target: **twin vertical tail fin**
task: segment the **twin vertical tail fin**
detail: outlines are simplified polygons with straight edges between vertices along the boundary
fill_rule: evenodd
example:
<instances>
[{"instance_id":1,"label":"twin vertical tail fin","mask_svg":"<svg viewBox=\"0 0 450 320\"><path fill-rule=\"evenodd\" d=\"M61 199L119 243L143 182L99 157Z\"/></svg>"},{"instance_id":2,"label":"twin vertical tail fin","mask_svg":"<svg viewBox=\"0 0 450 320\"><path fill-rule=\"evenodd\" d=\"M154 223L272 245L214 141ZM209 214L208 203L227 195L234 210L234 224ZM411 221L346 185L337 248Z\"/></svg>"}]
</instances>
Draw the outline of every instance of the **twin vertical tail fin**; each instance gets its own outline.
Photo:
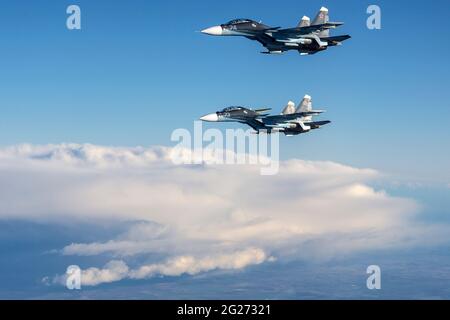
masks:
<instances>
[{"instance_id":1,"label":"twin vertical tail fin","mask_svg":"<svg viewBox=\"0 0 450 320\"><path fill-rule=\"evenodd\" d=\"M295 103L291 101L289 101L286 107L283 109L282 114L282 115L286 115L293 114L296 112Z\"/></svg>"},{"instance_id":2,"label":"twin vertical tail fin","mask_svg":"<svg viewBox=\"0 0 450 320\"><path fill-rule=\"evenodd\" d=\"M312 26L317 25L325 24L329 22L329 11L327 8L323 7L322 7L317 15L311 24ZM329 37L329 29L321 31L318 35L320 37Z\"/></svg>"},{"instance_id":3,"label":"twin vertical tail fin","mask_svg":"<svg viewBox=\"0 0 450 320\"><path fill-rule=\"evenodd\" d=\"M296 113L304 113L311 112L312 110L312 100L311 96L307 95L305 95L303 99L297 108ZM303 117L302 121L312 121L312 114L311 116L307 116Z\"/></svg>"},{"instance_id":4,"label":"twin vertical tail fin","mask_svg":"<svg viewBox=\"0 0 450 320\"><path fill-rule=\"evenodd\" d=\"M312 100L311 96L307 95L305 95L303 99L297 108L296 113L303 113L312 111Z\"/></svg>"},{"instance_id":5,"label":"twin vertical tail fin","mask_svg":"<svg viewBox=\"0 0 450 320\"><path fill-rule=\"evenodd\" d=\"M306 16L303 16L302 20L299 23L297 27L299 28L306 27L310 26L311 24L310 18Z\"/></svg>"}]
</instances>

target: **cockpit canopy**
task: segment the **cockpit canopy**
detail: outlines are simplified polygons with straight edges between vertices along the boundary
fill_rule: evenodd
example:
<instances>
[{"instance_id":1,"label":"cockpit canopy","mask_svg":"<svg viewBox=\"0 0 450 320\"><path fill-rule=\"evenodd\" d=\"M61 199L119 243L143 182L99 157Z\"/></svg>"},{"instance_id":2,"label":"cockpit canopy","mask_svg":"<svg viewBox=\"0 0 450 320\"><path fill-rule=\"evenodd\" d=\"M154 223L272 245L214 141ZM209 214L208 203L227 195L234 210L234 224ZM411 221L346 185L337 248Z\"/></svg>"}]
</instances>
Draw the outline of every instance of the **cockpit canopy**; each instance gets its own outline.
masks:
<instances>
[{"instance_id":1,"label":"cockpit canopy","mask_svg":"<svg viewBox=\"0 0 450 320\"><path fill-rule=\"evenodd\" d=\"M224 111L221 112L229 112L243 110L244 108L236 106L230 106L232 107L228 107L222 110Z\"/></svg>"},{"instance_id":2,"label":"cockpit canopy","mask_svg":"<svg viewBox=\"0 0 450 320\"><path fill-rule=\"evenodd\" d=\"M226 24L229 25L234 25L238 24L249 23L253 22L252 20L248 19L235 19L230 21Z\"/></svg>"}]
</instances>

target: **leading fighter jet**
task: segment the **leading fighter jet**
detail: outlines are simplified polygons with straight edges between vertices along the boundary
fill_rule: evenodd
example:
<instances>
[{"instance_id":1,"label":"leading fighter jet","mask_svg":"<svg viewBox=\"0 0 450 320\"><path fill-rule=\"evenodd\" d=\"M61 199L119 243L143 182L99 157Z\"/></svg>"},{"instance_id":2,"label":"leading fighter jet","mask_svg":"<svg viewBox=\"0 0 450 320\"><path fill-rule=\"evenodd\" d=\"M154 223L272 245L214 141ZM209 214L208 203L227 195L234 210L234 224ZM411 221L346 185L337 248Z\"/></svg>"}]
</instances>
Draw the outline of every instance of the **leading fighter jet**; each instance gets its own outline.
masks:
<instances>
[{"instance_id":1,"label":"leading fighter jet","mask_svg":"<svg viewBox=\"0 0 450 320\"><path fill-rule=\"evenodd\" d=\"M236 19L222 25L211 27L201 31L204 34L216 36L241 36L260 42L267 50L263 54L280 54L286 51L292 50L296 50L302 55L310 55L325 50L331 46L341 45L343 41L352 38L348 35L334 36L329 35L329 31L344 24L340 22L329 22L328 8L322 7L312 23L308 17L304 16L298 25L294 28L283 29L280 27L271 27L249 19Z\"/></svg>"},{"instance_id":2,"label":"leading fighter jet","mask_svg":"<svg viewBox=\"0 0 450 320\"><path fill-rule=\"evenodd\" d=\"M280 115L269 115L267 112L271 110L266 108L253 110L249 108L238 106L229 107L217 112L206 115L199 119L207 122L237 122L245 124L249 126L255 130L257 134L264 132L269 134L282 132L287 136L293 136L308 132L315 129L318 129L323 126L330 123L330 121L314 121L312 117L322 114L324 110L313 110L312 105L312 98L306 94L302 101L296 109L294 102L290 101Z\"/></svg>"}]
</instances>

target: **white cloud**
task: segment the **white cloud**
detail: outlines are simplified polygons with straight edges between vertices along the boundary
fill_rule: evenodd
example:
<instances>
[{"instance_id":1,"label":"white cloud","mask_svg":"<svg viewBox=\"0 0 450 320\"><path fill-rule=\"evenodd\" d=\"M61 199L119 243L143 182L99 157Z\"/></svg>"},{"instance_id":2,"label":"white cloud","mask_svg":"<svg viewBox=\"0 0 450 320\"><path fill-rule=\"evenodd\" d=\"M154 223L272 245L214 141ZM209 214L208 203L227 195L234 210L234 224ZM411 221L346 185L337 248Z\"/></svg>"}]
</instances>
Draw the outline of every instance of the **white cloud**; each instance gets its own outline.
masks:
<instances>
[{"instance_id":1,"label":"white cloud","mask_svg":"<svg viewBox=\"0 0 450 320\"><path fill-rule=\"evenodd\" d=\"M256 248L247 248L247 249L230 253L207 256L198 258L191 255L179 256L170 259L163 263L147 264L142 265L135 269L130 269L124 260L113 260L108 263L101 269L92 267L81 271L81 284L84 286L95 286L104 283L110 283L126 279L146 279L155 276L179 276L184 274L195 275L200 273L218 269L227 270L236 270L274 260L273 256L269 258L263 250ZM53 279L52 283L66 284L66 277L57 275ZM47 284L51 283L50 279L47 277L42 280Z\"/></svg>"},{"instance_id":2,"label":"white cloud","mask_svg":"<svg viewBox=\"0 0 450 320\"><path fill-rule=\"evenodd\" d=\"M89 268L82 271L81 276L82 285L89 286L95 286L99 284L105 283L109 283L121 280L127 276L129 269L125 262L113 260L106 264L103 269L93 268Z\"/></svg>"},{"instance_id":3,"label":"white cloud","mask_svg":"<svg viewBox=\"0 0 450 320\"><path fill-rule=\"evenodd\" d=\"M232 270L241 269L251 265L257 265L274 258L268 257L264 251L258 248L248 248L248 249L226 254L219 254L198 258L191 256L180 256L173 258L162 264L153 264L140 266L139 268L130 272L128 277L135 279L142 279L151 277L155 275L178 276L184 274L194 275L203 272L217 269Z\"/></svg>"},{"instance_id":4,"label":"white cloud","mask_svg":"<svg viewBox=\"0 0 450 320\"><path fill-rule=\"evenodd\" d=\"M175 166L170 159L171 149L163 147L141 148L116 148L87 145L66 144L42 146L23 145L0 150L0 218L12 218L55 223L74 223L81 221L100 224L104 221L119 223L135 221L124 234L104 242L70 244L60 251L66 255L91 256L105 254L120 258L122 263L114 262L103 269L91 268L84 271L88 283L93 285L128 278L144 278L158 274L169 275L191 274L218 269L240 269L248 265L262 263L272 256L279 257L286 256L327 258L337 254L379 248L406 245L424 240L415 236L423 232L423 228L415 224L414 217L419 208L413 200L393 197L382 190L376 190L369 185L370 181L380 176L375 170L355 168L331 162L292 160L281 162L279 175L273 176L261 176L258 167L238 165L234 166ZM136 255L145 255L152 253L167 257L164 262L156 261L147 265L128 267L124 260Z\"/></svg>"}]
</instances>

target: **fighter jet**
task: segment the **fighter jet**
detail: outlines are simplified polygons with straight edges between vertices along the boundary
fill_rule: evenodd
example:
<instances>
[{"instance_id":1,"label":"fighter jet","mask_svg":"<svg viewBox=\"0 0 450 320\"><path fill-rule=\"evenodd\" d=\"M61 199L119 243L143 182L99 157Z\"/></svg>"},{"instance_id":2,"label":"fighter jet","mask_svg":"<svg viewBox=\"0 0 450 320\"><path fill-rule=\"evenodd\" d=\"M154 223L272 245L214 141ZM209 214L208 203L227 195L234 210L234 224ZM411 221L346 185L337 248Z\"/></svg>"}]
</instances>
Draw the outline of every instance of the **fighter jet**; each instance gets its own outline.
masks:
<instances>
[{"instance_id":1,"label":"fighter jet","mask_svg":"<svg viewBox=\"0 0 450 320\"><path fill-rule=\"evenodd\" d=\"M312 105L312 98L306 94L302 101L296 109L294 102L290 101L280 115L269 115L270 108L259 109L253 110L249 108L238 106L229 107L217 112L206 115L199 119L207 122L236 122L246 124L255 130L257 134L264 132L269 134L274 133L283 133L287 136L293 136L308 132L315 129L318 129L323 126L330 123L330 121L314 121L312 117L322 114L324 110L313 110Z\"/></svg>"},{"instance_id":2,"label":"fighter jet","mask_svg":"<svg viewBox=\"0 0 450 320\"><path fill-rule=\"evenodd\" d=\"M304 16L298 25L293 28L283 29L280 27L271 27L256 21L249 19L236 19L222 25L211 27L201 31L204 34L216 36L242 36L257 41L263 45L267 50L261 53L268 54L280 54L290 50L296 50L302 55L310 55L325 50L329 47L334 46L341 45L343 41L352 38L348 35L334 36L330 36L329 31L344 24L340 22L329 22L328 8L322 7L312 23L309 17Z\"/></svg>"}]
</instances>

